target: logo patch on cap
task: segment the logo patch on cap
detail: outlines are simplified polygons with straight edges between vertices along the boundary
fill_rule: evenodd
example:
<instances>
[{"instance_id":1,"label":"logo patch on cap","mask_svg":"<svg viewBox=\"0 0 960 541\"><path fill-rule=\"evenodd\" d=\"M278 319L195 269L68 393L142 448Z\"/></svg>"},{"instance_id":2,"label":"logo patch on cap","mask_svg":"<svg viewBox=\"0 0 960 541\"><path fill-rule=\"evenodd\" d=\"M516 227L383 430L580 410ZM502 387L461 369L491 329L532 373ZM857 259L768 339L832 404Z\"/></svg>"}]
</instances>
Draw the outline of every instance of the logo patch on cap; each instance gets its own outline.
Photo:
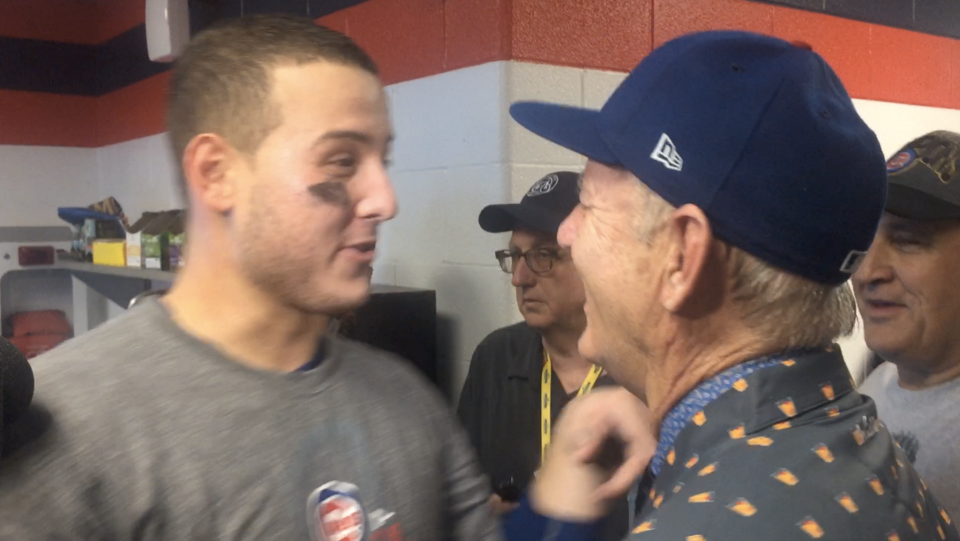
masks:
<instances>
[{"instance_id":1,"label":"logo patch on cap","mask_svg":"<svg viewBox=\"0 0 960 541\"><path fill-rule=\"evenodd\" d=\"M677 171L682 171L683 160L677 150L675 145L667 134L663 133L656 147L650 157L655 160L661 163L669 169Z\"/></svg>"},{"instance_id":2,"label":"logo patch on cap","mask_svg":"<svg viewBox=\"0 0 960 541\"><path fill-rule=\"evenodd\" d=\"M543 195L550 192L555 189L559 181L557 174L551 174L538 181L532 186L526 196L533 197Z\"/></svg>"},{"instance_id":3,"label":"logo patch on cap","mask_svg":"<svg viewBox=\"0 0 960 541\"><path fill-rule=\"evenodd\" d=\"M960 136L951 132L937 131L921 137L910 143L908 150L914 153L921 163L934 172L943 184L949 184L956 178L958 169L960 169Z\"/></svg>"},{"instance_id":4,"label":"logo patch on cap","mask_svg":"<svg viewBox=\"0 0 960 541\"><path fill-rule=\"evenodd\" d=\"M915 153L911 148L898 153L887 161L886 167L888 173L894 173L902 170L912 164L916 157Z\"/></svg>"}]
</instances>

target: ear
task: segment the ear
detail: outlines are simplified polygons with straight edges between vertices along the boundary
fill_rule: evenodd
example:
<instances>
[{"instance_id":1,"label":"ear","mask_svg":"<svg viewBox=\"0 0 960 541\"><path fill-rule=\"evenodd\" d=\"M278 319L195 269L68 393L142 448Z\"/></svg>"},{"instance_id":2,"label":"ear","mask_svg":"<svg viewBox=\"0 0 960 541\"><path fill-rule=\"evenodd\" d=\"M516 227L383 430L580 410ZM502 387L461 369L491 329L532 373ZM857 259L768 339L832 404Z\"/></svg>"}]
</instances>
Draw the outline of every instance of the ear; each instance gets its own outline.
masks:
<instances>
[{"instance_id":1,"label":"ear","mask_svg":"<svg viewBox=\"0 0 960 541\"><path fill-rule=\"evenodd\" d=\"M207 133L195 136L185 149L182 161L182 165L192 207L201 206L222 214L229 212L235 205L238 192L236 173L238 167L246 166L243 156L221 136Z\"/></svg>"},{"instance_id":2,"label":"ear","mask_svg":"<svg viewBox=\"0 0 960 541\"><path fill-rule=\"evenodd\" d=\"M714 237L708 219L702 210L694 205L687 204L674 211L668 219L664 239L667 243L666 267L663 286L660 293L660 301L666 310L676 313L687 304L703 279Z\"/></svg>"}]
</instances>

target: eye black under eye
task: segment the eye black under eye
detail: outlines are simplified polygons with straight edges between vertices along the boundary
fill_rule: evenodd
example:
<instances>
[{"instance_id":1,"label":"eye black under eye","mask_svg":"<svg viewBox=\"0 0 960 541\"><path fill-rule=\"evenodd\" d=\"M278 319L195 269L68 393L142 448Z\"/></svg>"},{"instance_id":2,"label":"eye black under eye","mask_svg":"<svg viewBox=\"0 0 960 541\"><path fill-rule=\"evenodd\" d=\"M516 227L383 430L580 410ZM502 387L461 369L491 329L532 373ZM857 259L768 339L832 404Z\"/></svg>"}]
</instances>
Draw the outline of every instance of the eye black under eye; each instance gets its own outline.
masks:
<instances>
[{"instance_id":1,"label":"eye black under eye","mask_svg":"<svg viewBox=\"0 0 960 541\"><path fill-rule=\"evenodd\" d=\"M351 199L346 187L341 182L323 182L325 183L314 184L308 188L312 194L321 200L327 203L343 207L347 207L351 206Z\"/></svg>"}]
</instances>

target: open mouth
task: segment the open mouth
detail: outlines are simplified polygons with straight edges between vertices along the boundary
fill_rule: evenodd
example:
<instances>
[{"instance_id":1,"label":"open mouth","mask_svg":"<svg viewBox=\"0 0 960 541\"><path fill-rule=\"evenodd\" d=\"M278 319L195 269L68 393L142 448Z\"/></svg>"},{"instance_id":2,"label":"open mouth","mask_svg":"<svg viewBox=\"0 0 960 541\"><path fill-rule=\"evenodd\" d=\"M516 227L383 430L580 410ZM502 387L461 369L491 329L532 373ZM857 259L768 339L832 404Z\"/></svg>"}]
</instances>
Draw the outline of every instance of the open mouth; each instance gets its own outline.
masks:
<instances>
[{"instance_id":1,"label":"open mouth","mask_svg":"<svg viewBox=\"0 0 960 541\"><path fill-rule=\"evenodd\" d=\"M343 251L357 259L363 262L369 263L373 261L375 254L376 244L375 240L370 242L366 242L354 244L346 247Z\"/></svg>"}]
</instances>

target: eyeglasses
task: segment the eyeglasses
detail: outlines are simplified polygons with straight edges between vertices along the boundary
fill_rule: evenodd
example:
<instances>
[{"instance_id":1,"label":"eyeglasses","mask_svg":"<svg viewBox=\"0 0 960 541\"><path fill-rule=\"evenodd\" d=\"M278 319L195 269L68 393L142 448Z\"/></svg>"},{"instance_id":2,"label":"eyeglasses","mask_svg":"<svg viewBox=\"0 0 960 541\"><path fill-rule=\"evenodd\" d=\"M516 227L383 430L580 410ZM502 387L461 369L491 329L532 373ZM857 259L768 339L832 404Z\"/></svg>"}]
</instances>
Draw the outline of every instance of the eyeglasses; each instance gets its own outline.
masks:
<instances>
[{"instance_id":1,"label":"eyeglasses","mask_svg":"<svg viewBox=\"0 0 960 541\"><path fill-rule=\"evenodd\" d=\"M552 268L555 262L562 257L562 252L556 249L544 248L534 248L524 252L517 250L501 250L494 252L502 271L508 274L513 274L522 256L527 266L534 274L541 275L548 273Z\"/></svg>"}]
</instances>

